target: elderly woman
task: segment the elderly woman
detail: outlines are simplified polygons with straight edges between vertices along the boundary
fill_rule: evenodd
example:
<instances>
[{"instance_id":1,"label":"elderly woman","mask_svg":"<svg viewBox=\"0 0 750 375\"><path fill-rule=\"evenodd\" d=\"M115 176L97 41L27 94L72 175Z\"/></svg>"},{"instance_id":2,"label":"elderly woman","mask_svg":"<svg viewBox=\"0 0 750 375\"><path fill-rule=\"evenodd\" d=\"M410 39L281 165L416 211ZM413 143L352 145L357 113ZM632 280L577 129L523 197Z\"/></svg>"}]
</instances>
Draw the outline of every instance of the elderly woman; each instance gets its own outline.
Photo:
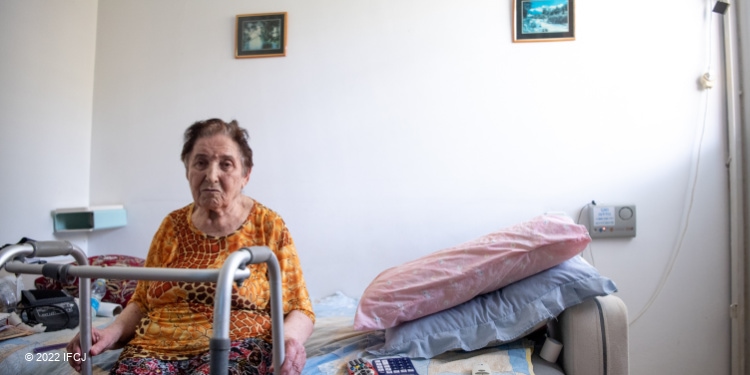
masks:
<instances>
[{"instance_id":1,"label":"elderly woman","mask_svg":"<svg viewBox=\"0 0 750 375\"><path fill-rule=\"evenodd\" d=\"M252 152L247 142L247 132L234 121L227 123L217 118L195 123L186 130L182 157L193 198L192 203L169 214L162 222L152 241L145 266L179 268L220 268L229 254L243 247L268 246L279 260L283 282L284 340L286 355L280 374L300 374L306 360L303 344L310 336L315 318L292 237L278 214L242 193L243 187L248 183L252 166ZM129 304L110 326L92 331L93 343L90 355L97 355L109 349L125 346L111 374L157 373L174 374L203 374L209 372L209 340L212 334L214 283L140 281ZM231 304L229 369L231 374L266 374L272 371L271 345L270 292L265 264L252 264L251 275L239 288L233 287ZM66 347L69 353L81 353L77 335ZM80 372L81 363L70 359L70 365Z\"/></svg>"}]
</instances>

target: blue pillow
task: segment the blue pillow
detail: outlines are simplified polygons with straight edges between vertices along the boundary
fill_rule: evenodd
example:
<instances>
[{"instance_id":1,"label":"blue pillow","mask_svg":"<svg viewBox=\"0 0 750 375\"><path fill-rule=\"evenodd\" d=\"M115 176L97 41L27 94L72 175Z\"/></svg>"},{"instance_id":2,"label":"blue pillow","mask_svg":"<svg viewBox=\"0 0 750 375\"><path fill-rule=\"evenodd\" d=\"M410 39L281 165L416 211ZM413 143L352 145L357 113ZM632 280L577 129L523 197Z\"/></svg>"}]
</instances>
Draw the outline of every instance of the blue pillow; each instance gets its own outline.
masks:
<instances>
[{"instance_id":1,"label":"blue pillow","mask_svg":"<svg viewBox=\"0 0 750 375\"><path fill-rule=\"evenodd\" d=\"M459 349L469 351L483 348L490 344L498 344L513 341L528 334L536 327L559 314L567 308L583 302L587 298L610 294L617 290L614 282L603 276L580 256L576 256L556 266L518 281L493 292L478 296L460 305L385 330L385 344L367 350L372 354L382 356L403 355L415 358L431 358L447 351Z\"/></svg>"}]
</instances>

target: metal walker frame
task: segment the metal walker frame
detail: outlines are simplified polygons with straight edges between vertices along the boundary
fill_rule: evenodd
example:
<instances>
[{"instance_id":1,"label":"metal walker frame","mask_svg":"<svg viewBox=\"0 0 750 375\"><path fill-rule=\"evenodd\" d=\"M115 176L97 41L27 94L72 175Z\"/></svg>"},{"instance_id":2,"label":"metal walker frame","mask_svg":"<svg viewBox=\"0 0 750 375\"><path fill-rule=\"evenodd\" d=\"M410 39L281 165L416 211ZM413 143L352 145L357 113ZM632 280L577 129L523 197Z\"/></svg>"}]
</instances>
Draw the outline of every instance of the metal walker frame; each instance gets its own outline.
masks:
<instances>
[{"instance_id":1,"label":"metal walker frame","mask_svg":"<svg viewBox=\"0 0 750 375\"><path fill-rule=\"evenodd\" d=\"M28 242L7 246L0 251L0 271L3 267L9 272L17 274L38 274L64 281L71 277L79 277L79 306L80 344L82 353L89 353L92 345L91 278L103 278L162 281L217 282L217 286L214 304L213 336L210 340L210 369L212 375L225 375L228 370L229 349L231 344L229 336L229 315L231 308L232 281L240 283L251 274L246 264L267 263L270 283L274 371L279 371L284 361L283 318L281 291L281 276L278 261L272 251L266 247L249 247L243 248L229 255L221 269L194 269L119 267L107 267L89 266L86 254L78 247L67 241L28 241ZM23 262L24 258L61 256L72 255L79 265L61 264L28 264ZM92 362L87 354L80 373L87 375L92 375Z\"/></svg>"}]
</instances>

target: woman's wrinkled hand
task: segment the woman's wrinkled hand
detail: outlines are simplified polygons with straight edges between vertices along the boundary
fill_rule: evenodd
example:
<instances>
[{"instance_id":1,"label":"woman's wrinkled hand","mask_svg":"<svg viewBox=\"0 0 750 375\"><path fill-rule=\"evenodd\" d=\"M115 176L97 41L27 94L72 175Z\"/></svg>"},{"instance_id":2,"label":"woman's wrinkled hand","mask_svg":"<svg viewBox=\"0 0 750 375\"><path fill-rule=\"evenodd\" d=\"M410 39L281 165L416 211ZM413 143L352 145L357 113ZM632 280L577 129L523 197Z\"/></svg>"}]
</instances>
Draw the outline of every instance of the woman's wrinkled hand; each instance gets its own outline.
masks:
<instances>
[{"instance_id":1,"label":"woman's wrinkled hand","mask_svg":"<svg viewBox=\"0 0 750 375\"><path fill-rule=\"evenodd\" d=\"M280 375L300 375L306 362L306 352L303 344L295 338L287 337L285 340L285 359L281 367Z\"/></svg>"},{"instance_id":2,"label":"woman's wrinkled hand","mask_svg":"<svg viewBox=\"0 0 750 375\"><path fill-rule=\"evenodd\" d=\"M80 340L80 333L75 335L75 337L70 341L66 347L66 351L72 355L68 355L68 362L77 372L81 372L82 360L90 360L90 358L110 349L115 348L119 338L119 333L111 331L113 330L92 328L92 346L88 355L84 355L81 351Z\"/></svg>"}]
</instances>

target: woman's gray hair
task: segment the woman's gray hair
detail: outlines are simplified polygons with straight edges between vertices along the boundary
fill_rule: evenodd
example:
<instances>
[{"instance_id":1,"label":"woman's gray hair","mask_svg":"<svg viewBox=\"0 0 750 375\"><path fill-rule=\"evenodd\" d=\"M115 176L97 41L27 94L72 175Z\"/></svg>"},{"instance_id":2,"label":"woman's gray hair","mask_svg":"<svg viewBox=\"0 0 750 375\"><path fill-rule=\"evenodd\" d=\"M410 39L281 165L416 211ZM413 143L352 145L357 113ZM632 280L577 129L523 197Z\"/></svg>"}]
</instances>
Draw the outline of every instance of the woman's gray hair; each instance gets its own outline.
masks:
<instances>
[{"instance_id":1,"label":"woman's gray hair","mask_svg":"<svg viewBox=\"0 0 750 375\"><path fill-rule=\"evenodd\" d=\"M222 120L217 118L210 119L196 122L186 129L184 136L184 142L181 157L183 162L187 167L188 159L198 139L215 135L220 134L226 135L238 145L241 153L244 172L247 173L253 168L252 151L248 143L248 133L246 129L240 127L236 120L227 123Z\"/></svg>"}]
</instances>

